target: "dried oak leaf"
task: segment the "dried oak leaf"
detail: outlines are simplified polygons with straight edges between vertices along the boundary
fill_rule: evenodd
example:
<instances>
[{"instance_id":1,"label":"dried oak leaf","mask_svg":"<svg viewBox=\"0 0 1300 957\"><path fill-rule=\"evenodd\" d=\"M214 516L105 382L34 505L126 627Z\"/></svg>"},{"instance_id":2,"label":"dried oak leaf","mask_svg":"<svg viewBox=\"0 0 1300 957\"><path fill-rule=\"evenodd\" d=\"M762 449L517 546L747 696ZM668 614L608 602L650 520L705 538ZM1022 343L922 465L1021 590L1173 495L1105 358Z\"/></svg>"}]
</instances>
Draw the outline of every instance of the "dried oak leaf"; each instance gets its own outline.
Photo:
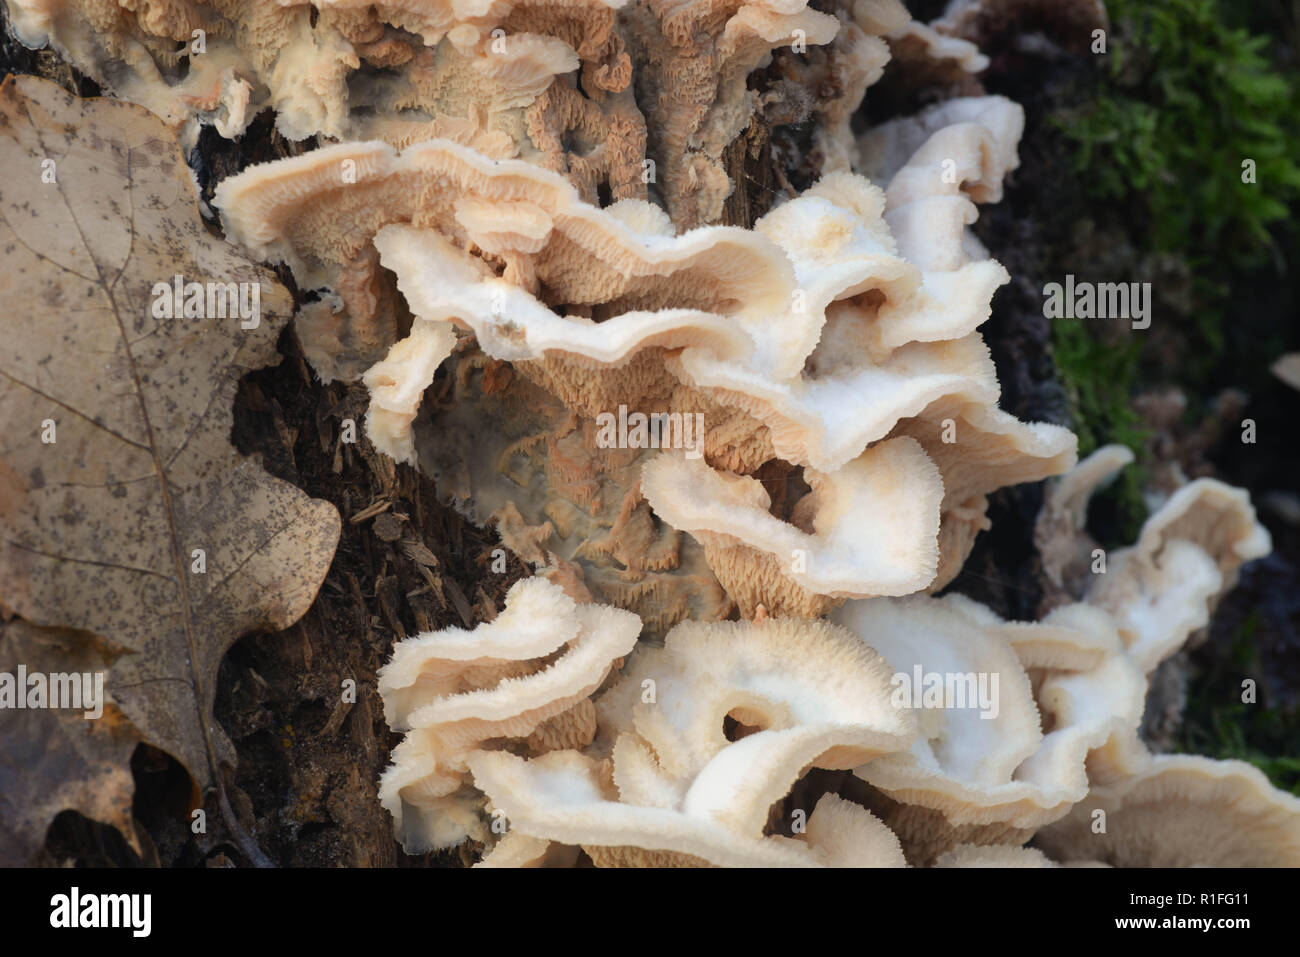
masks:
<instances>
[{"instance_id":1,"label":"dried oak leaf","mask_svg":"<svg viewBox=\"0 0 1300 957\"><path fill-rule=\"evenodd\" d=\"M86 720L86 710L0 709L0 838L0 866L28 865L43 846L48 826L59 812L72 808L87 817L116 827L129 842L135 844L132 810L132 777L129 762L139 739L135 729L113 702L106 702L98 719ZM16 676L20 664L30 672L84 674L105 671L117 652L95 635L63 629L41 628L17 619L0 626L0 670Z\"/></svg>"},{"instance_id":2,"label":"dried oak leaf","mask_svg":"<svg viewBox=\"0 0 1300 957\"><path fill-rule=\"evenodd\" d=\"M267 270L254 266L204 229L196 209L195 188L177 145L161 121L139 106L106 99L77 100L43 79L11 76L0 90L0 325L0 563L0 603L33 625L92 632L123 651L106 676L105 691L143 738L179 759L201 787L212 783L219 763L233 759L233 747L211 718L217 668L232 642L253 629L285 629L307 611L330 565L341 527L336 508L270 476L230 446L233 400L241 375L278 361L275 342L290 312L290 297ZM176 274L198 283L259 283L260 322L230 318L154 318L155 283L171 284ZM38 776L77 773L77 764L43 760L27 769Z\"/></svg>"}]
</instances>

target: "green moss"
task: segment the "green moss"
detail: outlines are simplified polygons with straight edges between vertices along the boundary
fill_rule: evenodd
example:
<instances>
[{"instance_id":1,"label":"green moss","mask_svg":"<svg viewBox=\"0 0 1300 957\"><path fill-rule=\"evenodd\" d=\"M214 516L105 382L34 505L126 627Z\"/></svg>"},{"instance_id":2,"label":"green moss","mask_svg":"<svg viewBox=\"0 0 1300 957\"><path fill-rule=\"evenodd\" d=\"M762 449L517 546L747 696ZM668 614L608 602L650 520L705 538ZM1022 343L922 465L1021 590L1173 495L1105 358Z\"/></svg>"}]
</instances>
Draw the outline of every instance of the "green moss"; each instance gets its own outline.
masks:
<instances>
[{"instance_id":1,"label":"green moss","mask_svg":"<svg viewBox=\"0 0 1300 957\"><path fill-rule=\"evenodd\" d=\"M1244 760L1260 768L1279 787L1300 796L1300 757L1289 756L1300 737L1300 713L1266 705L1262 700L1252 704L1241 701L1241 676L1261 673L1256 651L1259 613L1254 611L1240 626L1226 655L1212 663L1209 671L1192 684L1179 744L1180 750L1218 758Z\"/></svg>"},{"instance_id":2,"label":"green moss","mask_svg":"<svg viewBox=\"0 0 1300 957\"><path fill-rule=\"evenodd\" d=\"M1138 365L1139 344L1131 338L1112 344L1103 342L1088 329L1083 320L1054 320L1053 333L1054 359L1070 401L1074 428L1079 437L1079 457L1087 456L1099 446L1113 442L1127 445L1139 456L1137 466L1125 469L1115 483L1097 497L1111 502L1116 515L1115 540L1102 543L1109 546L1131 543L1135 540L1147 513L1141 492L1148 478L1148 472L1142 460L1147 432L1142 429L1131 400Z\"/></svg>"},{"instance_id":3,"label":"green moss","mask_svg":"<svg viewBox=\"0 0 1300 957\"><path fill-rule=\"evenodd\" d=\"M1093 199L1116 202L1143 215L1140 227L1156 251L1181 253L1217 287L1225 273L1257 267L1272 244L1268 224L1287 218L1287 205L1300 197L1300 134L1295 113L1296 76L1275 71L1263 52L1271 39L1227 26L1218 0L1111 0L1107 5L1113 21L1107 72L1095 102L1063 126L1065 134L1077 142L1076 169L1086 173L1085 188ZM1243 182L1243 161L1255 162L1255 183Z\"/></svg>"},{"instance_id":4,"label":"green moss","mask_svg":"<svg viewBox=\"0 0 1300 957\"><path fill-rule=\"evenodd\" d=\"M1277 252L1269 226L1288 218L1288 206L1300 198L1300 118L1294 108L1298 85L1295 71L1276 71L1264 53L1271 39L1227 24L1227 11L1218 0L1109 0L1112 29L1099 95L1086 108L1056 119L1062 130L1076 145L1075 165L1089 199L1121 209L1136 248L1177 257L1191 270L1193 306L1188 329L1187 376L1202 379L1224 348L1224 307L1233 275L1260 268ZM1253 181L1248 182L1243 165L1254 163Z\"/></svg>"},{"instance_id":5,"label":"green moss","mask_svg":"<svg viewBox=\"0 0 1300 957\"><path fill-rule=\"evenodd\" d=\"M1225 304L1234 280L1267 264L1276 252L1269 227L1288 216L1288 205L1300 199L1300 118L1296 112L1297 74L1275 70L1265 52L1271 39L1227 24L1229 9L1216 0L1107 0L1112 25L1095 95L1082 108L1060 112L1052 122L1074 148L1073 171L1099 222L1122 228L1133 248L1185 264L1191 277L1190 314L1181 320L1172 302L1183 294L1156 286L1157 322L1180 322L1184 354L1178 357L1177 376L1187 391L1196 394L1225 355ZM1084 322L1053 321L1054 358L1072 404L1082 455L1109 441L1129 445L1141 458L1144 435L1130 403L1140 378L1144 334L1119 345L1101 341ZM1124 530L1135 531L1145 512L1141 499L1141 469L1129 469L1111 491ZM1243 160L1254 160L1254 182L1243 182ZM1135 262L1133 275L1104 277L1111 280L1141 281Z\"/></svg>"}]
</instances>

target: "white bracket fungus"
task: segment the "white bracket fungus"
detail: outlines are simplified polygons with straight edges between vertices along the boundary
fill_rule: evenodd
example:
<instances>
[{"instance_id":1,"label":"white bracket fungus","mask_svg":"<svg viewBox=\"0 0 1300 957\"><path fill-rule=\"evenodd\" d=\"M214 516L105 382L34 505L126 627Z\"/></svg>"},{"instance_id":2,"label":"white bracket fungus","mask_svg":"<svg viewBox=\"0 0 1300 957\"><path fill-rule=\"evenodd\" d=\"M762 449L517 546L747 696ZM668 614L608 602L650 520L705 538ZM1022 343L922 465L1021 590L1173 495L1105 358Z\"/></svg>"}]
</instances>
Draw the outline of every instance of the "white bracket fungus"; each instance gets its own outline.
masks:
<instances>
[{"instance_id":1,"label":"white bracket fungus","mask_svg":"<svg viewBox=\"0 0 1300 957\"><path fill-rule=\"evenodd\" d=\"M588 742L596 729L588 698L634 645L641 628L636 615L606 606L576 604L559 586L537 577L516 583L507 594L506 609L493 621L470 631L454 627L404 640L395 646L393 658L379 673L379 685L389 726L406 733L380 783L380 801L393 814L397 835L410 853L454 845L470 837L482 839L487 833L478 813L482 803L467 774L469 757L477 748L498 746L513 738L536 751L549 745L579 746Z\"/></svg>"}]
</instances>

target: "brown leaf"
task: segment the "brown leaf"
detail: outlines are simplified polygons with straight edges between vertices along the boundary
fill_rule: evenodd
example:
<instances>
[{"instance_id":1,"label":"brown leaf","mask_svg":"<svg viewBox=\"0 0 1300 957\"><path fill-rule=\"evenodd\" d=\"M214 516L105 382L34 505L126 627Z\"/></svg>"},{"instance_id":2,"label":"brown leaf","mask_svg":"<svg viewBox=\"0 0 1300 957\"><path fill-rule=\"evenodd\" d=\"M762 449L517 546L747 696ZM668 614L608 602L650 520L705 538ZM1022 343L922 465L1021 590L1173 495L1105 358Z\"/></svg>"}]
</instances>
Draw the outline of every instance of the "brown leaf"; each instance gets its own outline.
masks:
<instances>
[{"instance_id":1,"label":"brown leaf","mask_svg":"<svg viewBox=\"0 0 1300 957\"><path fill-rule=\"evenodd\" d=\"M218 760L232 760L233 748L210 718L219 661L236 638L254 629L285 629L307 610L329 566L341 529L335 508L267 475L256 461L238 455L229 444L234 393L242 374L278 361L275 344L292 304L269 270L255 267L205 230L197 213L194 182L162 121L136 105L106 99L76 100L48 81L19 76L0 85L0 320L0 422L0 600L32 624L93 632L124 650L106 678L107 691L144 738L178 758L202 786L210 783ZM171 284L177 274L199 283L260 283L261 323L246 330L236 318L154 318L155 284ZM55 421L55 442L41 441L46 419ZM41 181L53 169L55 183Z\"/></svg>"},{"instance_id":2,"label":"brown leaf","mask_svg":"<svg viewBox=\"0 0 1300 957\"><path fill-rule=\"evenodd\" d=\"M9 866L28 864L43 846L48 825L60 811L74 809L91 818L117 827L126 839L134 844L132 813L133 784L129 761L139 739L136 729L110 701L97 719L87 719L85 710L0 708L0 811L0 863ZM85 675L106 671L112 658L99 639L83 632L40 628L20 620L0 625L0 671L16 676L21 665L30 673L74 673Z\"/></svg>"}]
</instances>

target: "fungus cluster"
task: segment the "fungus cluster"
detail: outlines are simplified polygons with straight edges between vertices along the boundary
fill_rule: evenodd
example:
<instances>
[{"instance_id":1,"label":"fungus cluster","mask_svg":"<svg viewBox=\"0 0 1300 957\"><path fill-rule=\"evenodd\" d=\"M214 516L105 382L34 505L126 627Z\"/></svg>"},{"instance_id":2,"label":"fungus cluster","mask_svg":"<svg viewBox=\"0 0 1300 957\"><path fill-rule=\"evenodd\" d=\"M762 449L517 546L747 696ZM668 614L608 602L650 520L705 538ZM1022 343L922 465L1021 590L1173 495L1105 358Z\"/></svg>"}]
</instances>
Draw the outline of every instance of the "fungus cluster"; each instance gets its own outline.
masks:
<instances>
[{"instance_id":1,"label":"fungus cluster","mask_svg":"<svg viewBox=\"0 0 1300 957\"><path fill-rule=\"evenodd\" d=\"M1151 754L1139 737L1149 672L1202 625L1216 591L1198 588L1199 612L1164 625L1176 637L1156 651L1136 624L1152 617L1150 593L1140 588L1087 594L1057 607L1039 622L1009 622L962 595L849 600L827 620L794 617L677 624L660 645L642 642L618 677L595 698L596 730L589 744L531 757L499 748L473 752L465 761L491 810L504 814L510 829L483 860L483 866L552 866L585 860L600 866L1200 866L1275 866L1300 864L1300 800L1272 788L1260 772L1244 762ZM1192 562L1231 572L1270 546L1247 500L1214 482L1190 485L1149 518L1135 547L1119 553L1125 561ZM1060 481L1077 508L1122 457L1110 446ZM1111 822L1098 832L1097 811Z\"/></svg>"},{"instance_id":2,"label":"fungus cluster","mask_svg":"<svg viewBox=\"0 0 1300 957\"><path fill-rule=\"evenodd\" d=\"M1022 122L1018 106L986 97L964 107L977 121L941 125L880 188L858 174L833 173L759 220L752 230L715 225L677 232L663 210L645 200L623 199L601 209L586 202L564 177L520 159L490 159L469 146L435 139L398 151L384 143L343 144L252 169L223 183L216 194L230 237L260 256L289 262L302 284L339 296L349 317L350 273L358 262L389 271L411 316L409 332L363 375L373 394L368 433L375 446L404 461L453 461L456 427L432 417L423 450L414 437L420 398L462 335L488 360L509 363L512 375L489 386L499 423L481 438L466 478L476 517L512 524L539 565L555 570L579 557L595 576L616 554L623 580L661 589L654 576L682 568L714 578L744 616L763 604L772 614L821 615L840 600L943 587L959 569L985 519L989 491L1060 472L1073 463L1074 437L1059 426L1022 423L999 409L994 367L977 329L1007 273L966 238L976 201L997 198ZM352 327L322 343L309 328L309 356L326 351L325 375L376 357L385 333ZM597 424L614 415L655 427L609 451ZM704 562L683 560L681 544L652 531L655 521L693 538ZM796 488L778 508L762 483L771 475ZM862 522L885 523L891 531L866 544L850 529ZM660 620L651 608L623 601L599 583L593 594ZM473 393L471 357L460 357L457 387ZM708 602L714 618L729 611L725 600ZM637 468L615 466L631 450Z\"/></svg>"},{"instance_id":3,"label":"fungus cluster","mask_svg":"<svg viewBox=\"0 0 1300 957\"><path fill-rule=\"evenodd\" d=\"M192 142L201 122L234 137L266 106L284 137L318 146L225 179L214 195L227 237L258 259L286 263L306 297L293 323L302 351L323 379L359 380L370 394L365 433L377 450L427 471L444 494L534 568L493 622L402 640L379 675L387 722L404 735L380 791L408 852L481 842L484 866L622 865L1017 866L1300 862L1300 804L1239 763L1151 755L1138 737L1149 673L1201 627L1243 563L1270 548L1245 494L1208 479L1180 488L1101 575L1090 574L1083 516L1091 491L1128 460L1107 448L1076 467L1076 437L1057 425L1023 422L999 408L1000 386L979 328L1007 274L969 229L1018 164L1022 108L980 89L978 39L990 23L1046 4L960 0L931 25L891 0L498 0L75 2L7 0L19 39L53 45L113 93L149 106ZM1040 622L1009 622L963 596L930 597L955 578L987 520L990 492L1067 473L1050 491L1037 534L1055 606ZM782 183L757 211L729 206L768 129L813 119L810 187ZM940 102L856 134L850 121L889 63L947 93ZM1072 29L1105 20L1092 2L1064 5ZM1092 840L1089 822L1099 808L1115 820L1103 840Z\"/></svg>"},{"instance_id":4,"label":"fungus cluster","mask_svg":"<svg viewBox=\"0 0 1300 957\"><path fill-rule=\"evenodd\" d=\"M560 587L538 577L517 582L507 594L506 608L493 621L469 630L451 628L400 641L378 677L388 725L405 734L380 785L380 800L392 813L399 838L411 853L452 845L487 834L476 813L481 796L468 786L468 757L486 748L515 747L533 755L588 745L595 734L595 715L589 696L635 644L641 625L634 615L608 606L575 603Z\"/></svg>"}]
</instances>

